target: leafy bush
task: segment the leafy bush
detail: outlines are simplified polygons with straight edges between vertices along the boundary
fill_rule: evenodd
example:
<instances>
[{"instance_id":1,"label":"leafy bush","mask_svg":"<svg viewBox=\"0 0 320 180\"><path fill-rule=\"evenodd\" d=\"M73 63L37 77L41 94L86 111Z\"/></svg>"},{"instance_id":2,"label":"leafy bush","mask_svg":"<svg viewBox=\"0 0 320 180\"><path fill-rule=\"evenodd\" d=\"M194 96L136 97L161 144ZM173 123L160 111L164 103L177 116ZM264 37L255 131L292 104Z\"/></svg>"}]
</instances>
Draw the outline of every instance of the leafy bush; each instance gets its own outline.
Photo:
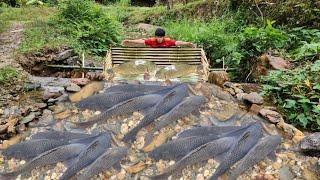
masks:
<instances>
[{"instance_id":1,"label":"leafy bush","mask_svg":"<svg viewBox=\"0 0 320 180\"><path fill-rule=\"evenodd\" d=\"M269 49L279 49L283 48L286 44L288 40L288 38L287 34L283 31L275 28L271 25L275 22L273 21L267 21L267 25L266 26L261 28L253 27L248 27L244 28L241 39L241 42L240 47L244 54L246 58L250 58L254 57L259 56L263 53L264 53Z\"/></svg>"},{"instance_id":2,"label":"leafy bush","mask_svg":"<svg viewBox=\"0 0 320 180\"><path fill-rule=\"evenodd\" d=\"M97 55L104 55L109 45L113 45L119 42L119 26L117 22L106 14L100 7L89 0L77 1L79 0L70 0L63 3L59 6L59 11L58 15L54 20L59 28L61 28L66 34L71 36L75 43L72 47L76 47L79 50L86 50L90 53Z\"/></svg>"},{"instance_id":3,"label":"leafy bush","mask_svg":"<svg viewBox=\"0 0 320 180\"><path fill-rule=\"evenodd\" d=\"M241 58L241 54L237 53L237 47L239 42L238 37L237 28L237 24L231 19L214 19L209 22L204 22L199 20L189 21L185 19L185 20L174 22L174 21L166 23L164 26L166 29L168 35L178 40L188 41L193 42L204 49L207 54L207 57L211 60L211 64L214 65L221 62L222 59L225 58L226 65L231 66L235 66L239 64Z\"/></svg>"},{"instance_id":4,"label":"leafy bush","mask_svg":"<svg viewBox=\"0 0 320 180\"><path fill-rule=\"evenodd\" d=\"M0 82L1 84L6 83L13 80L14 78L18 77L18 73L17 70L11 67L3 67L5 68L0 68Z\"/></svg>"},{"instance_id":5,"label":"leafy bush","mask_svg":"<svg viewBox=\"0 0 320 180\"><path fill-rule=\"evenodd\" d=\"M313 64L309 63L303 67L292 70L286 71L274 71L270 72L268 76L264 77L262 80L265 84L263 86L263 90L266 96L267 96L282 110L287 114L287 118L292 124L300 126L306 128L310 128L313 130L320 130L320 78L319 74L320 70L320 59Z\"/></svg>"},{"instance_id":6,"label":"leafy bush","mask_svg":"<svg viewBox=\"0 0 320 180\"><path fill-rule=\"evenodd\" d=\"M288 49L290 57L295 61L304 60L315 60L317 56L320 52L320 30L316 29L306 29L302 27L298 27L300 28L294 28L288 32L290 39L288 43Z\"/></svg>"}]
</instances>

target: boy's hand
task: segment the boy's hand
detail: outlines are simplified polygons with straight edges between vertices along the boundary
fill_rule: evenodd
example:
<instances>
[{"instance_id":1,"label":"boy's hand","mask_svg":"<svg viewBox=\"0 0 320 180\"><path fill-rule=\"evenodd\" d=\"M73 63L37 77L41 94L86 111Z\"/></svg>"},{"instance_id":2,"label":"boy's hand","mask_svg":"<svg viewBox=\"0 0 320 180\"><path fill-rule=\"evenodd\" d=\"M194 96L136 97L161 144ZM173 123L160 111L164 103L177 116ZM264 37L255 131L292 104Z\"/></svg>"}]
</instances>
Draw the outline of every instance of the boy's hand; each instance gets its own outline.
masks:
<instances>
[{"instance_id":1,"label":"boy's hand","mask_svg":"<svg viewBox=\"0 0 320 180\"><path fill-rule=\"evenodd\" d=\"M131 41L127 40L123 40L122 43L122 45L129 45L127 44Z\"/></svg>"},{"instance_id":2,"label":"boy's hand","mask_svg":"<svg viewBox=\"0 0 320 180\"><path fill-rule=\"evenodd\" d=\"M196 45L192 43L190 43L190 47L195 48L196 48Z\"/></svg>"}]
</instances>

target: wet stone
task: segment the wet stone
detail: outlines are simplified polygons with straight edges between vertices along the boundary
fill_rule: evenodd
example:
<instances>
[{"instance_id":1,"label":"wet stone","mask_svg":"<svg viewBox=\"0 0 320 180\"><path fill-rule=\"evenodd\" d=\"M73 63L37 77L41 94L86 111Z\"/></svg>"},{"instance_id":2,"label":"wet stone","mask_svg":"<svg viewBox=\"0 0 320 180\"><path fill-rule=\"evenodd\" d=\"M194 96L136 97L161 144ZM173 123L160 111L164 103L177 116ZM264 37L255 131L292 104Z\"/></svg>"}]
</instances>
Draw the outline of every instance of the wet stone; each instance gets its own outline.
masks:
<instances>
[{"instance_id":1,"label":"wet stone","mask_svg":"<svg viewBox=\"0 0 320 180\"><path fill-rule=\"evenodd\" d=\"M263 104L264 101L262 95L261 97L258 93L254 92L252 92L248 94L244 94L243 97L243 99L246 103L246 101L252 103L252 104L256 104L260 105Z\"/></svg>"},{"instance_id":2,"label":"wet stone","mask_svg":"<svg viewBox=\"0 0 320 180\"><path fill-rule=\"evenodd\" d=\"M284 167L280 168L279 173L279 179L282 180L291 180L295 177L294 176L290 170L290 168L286 166L282 166Z\"/></svg>"},{"instance_id":3,"label":"wet stone","mask_svg":"<svg viewBox=\"0 0 320 180\"><path fill-rule=\"evenodd\" d=\"M27 91L25 92L29 91L36 90L40 89L41 85L40 83L28 83L24 84L24 88L23 86L24 91Z\"/></svg>"},{"instance_id":4,"label":"wet stone","mask_svg":"<svg viewBox=\"0 0 320 180\"><path fill-rule=\"evenodd\" d=\"M81 90L81 87L74 83L71 83L70 86L69 86L65 89L70 92L77 92Z\"/></svg>"}]
</instances>

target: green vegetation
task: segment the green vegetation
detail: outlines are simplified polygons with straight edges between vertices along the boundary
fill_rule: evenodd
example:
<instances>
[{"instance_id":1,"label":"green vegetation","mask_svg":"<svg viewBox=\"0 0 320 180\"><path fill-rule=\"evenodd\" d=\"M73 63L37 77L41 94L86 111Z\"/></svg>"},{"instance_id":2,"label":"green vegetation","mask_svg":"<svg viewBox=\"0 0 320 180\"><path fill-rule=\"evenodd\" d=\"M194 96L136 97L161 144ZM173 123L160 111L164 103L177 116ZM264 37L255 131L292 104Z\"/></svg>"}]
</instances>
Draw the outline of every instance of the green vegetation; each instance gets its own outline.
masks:
<instances>
[{"instance_id":1,"label":"green vegetation","mask_svg":"<svg viewBox=\"0 0 320 180\"><path fill-rule=\"evenodd\" d=\"M320 80L318 74L320 71L320 59L313 64L309 63L302 67L287 71L273 71L267 76L263 79L265 84L264 87L264 92L266 97L270 97L275 104L287 114L287 119L295 125L297 125L314 130L320 130L320 106L319 102L320 96Z\"/></svg>"},{"instance_id":2,"label":"green vegetation","mask_svg":"<svg viewBox=\"0 0 320 180\"><path fill-rule=\"evenodd\" d=\"M5 68L0 68L0 83L2 84L7 83L13 80L13 79L18 77L18 73L17 70L11 67L3 67Z\"/></svg>"},{"instance_id":3,"label":"green vegetation","mask_svg":"<svg viewBox=\"0 0 320 180\"><path fill-rule=\"evenodd\" d=\"M57 26L60 29L71 38L75 42L72 46L79 50L86 50L90 53L97 55L105 55L109 45L113 45L120 41L119 32L119 27L118 23L104 12L101 7L95 4L89 0L80 1L76 0L70 0L63 3L59 6L59 12L53 21Z\"/></svg>"},{"instance_id":4,"label":"green vegetation","mask_svg":"<svg viewBox=\"0 0 320 180\"><path fill-rule=\"evenodd\" d=\"M179 40L194 42L200 47L204 48L205 52L206 52L209 59L211 59L211 64L214 65L221 62L224 57L227 66L235 66L239 65L241 58L241 54L238 53L237 50L239 42L239 30L236 22L231 18L226 17L224 18L219 18L213 19L209 22L205 22L198 20L189 21L185 19L185 20L175 22L173 21L166 23L164 26L167 31L169 36Z\"/></svg>"}]
</instances>

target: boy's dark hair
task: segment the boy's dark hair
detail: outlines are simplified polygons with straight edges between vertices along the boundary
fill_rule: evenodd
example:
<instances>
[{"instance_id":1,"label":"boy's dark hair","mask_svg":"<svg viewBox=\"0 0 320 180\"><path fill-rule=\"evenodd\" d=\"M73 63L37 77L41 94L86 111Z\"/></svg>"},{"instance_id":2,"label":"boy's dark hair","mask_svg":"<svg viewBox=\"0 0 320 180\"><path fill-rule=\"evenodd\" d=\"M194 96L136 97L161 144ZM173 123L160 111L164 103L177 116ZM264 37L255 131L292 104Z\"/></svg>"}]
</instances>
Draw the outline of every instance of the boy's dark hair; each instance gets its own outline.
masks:
<instances>
[{"instance_id":1,"label":"boy's dark hair","mask_svg":"<svg viewBox=\"0 0 320 180\"><path fill-rule=\"evenodd\" d=\"M157 28L155 32L155 36L158 37L164 37L165 35L165 30L161 28Z\"/></svg>"}]
</instances>

